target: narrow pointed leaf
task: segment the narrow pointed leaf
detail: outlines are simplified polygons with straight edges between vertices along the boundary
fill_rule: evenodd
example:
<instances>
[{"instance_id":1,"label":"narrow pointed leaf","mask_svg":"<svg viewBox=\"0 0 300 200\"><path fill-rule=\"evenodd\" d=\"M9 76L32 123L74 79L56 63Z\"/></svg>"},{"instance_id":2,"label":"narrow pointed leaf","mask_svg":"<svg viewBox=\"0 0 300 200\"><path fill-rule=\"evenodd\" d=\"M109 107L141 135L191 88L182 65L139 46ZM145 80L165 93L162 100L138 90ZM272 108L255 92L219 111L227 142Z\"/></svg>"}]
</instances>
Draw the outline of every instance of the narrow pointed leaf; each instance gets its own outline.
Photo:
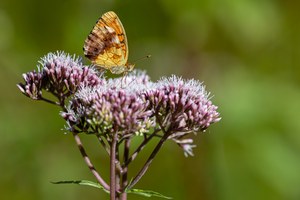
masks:
<instances>
[{"instance_id":1,"label":"narrow pointed leaf","mask_svg":"<svg viewBox=\"0 0 300 200\"><path fill-rule=\"evenodd\" d=\"M91 182L93 181L83 180L70 180L68 181L56 181L58 182L53 181L50 183L57 184L75 184L89 186L94 187L100 189L101 189L107 193L109 193L109 191L103 188L105 187L101 186L99 183Z\"/></svg>"},{"instance_id":2,"label":"narrow pointed leaf","mask_svg":"<svg viewBox=\"0 0 300 200\"><path fill-rule=\"evenodd\" d=\"M131 189L125 192L135 194L147 197L154 197L152 196L168 199L172 199L172 197L168 197L157 192L149 190L133 189Z\"/></svg>"}]
</instances>

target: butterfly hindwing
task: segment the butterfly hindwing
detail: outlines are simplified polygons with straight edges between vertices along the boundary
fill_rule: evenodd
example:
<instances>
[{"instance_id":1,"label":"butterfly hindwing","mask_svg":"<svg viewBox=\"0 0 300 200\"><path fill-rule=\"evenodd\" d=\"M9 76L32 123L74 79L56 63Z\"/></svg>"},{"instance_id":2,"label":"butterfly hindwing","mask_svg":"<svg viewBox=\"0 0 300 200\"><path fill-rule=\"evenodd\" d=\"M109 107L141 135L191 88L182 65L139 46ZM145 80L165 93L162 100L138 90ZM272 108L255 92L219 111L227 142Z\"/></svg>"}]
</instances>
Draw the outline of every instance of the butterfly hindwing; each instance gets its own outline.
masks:
<instances>
[{"instance_id":1,"label":"butterfly hindwing","mask_svg":"<svg viewBox=\"0 0 300 200\"><path fill-rule=\"evenodd\" d=\"M124 28L121 22L118 17L113 11L109 11L103 15L97 22L85 41L84 46L84 53L86 57L92 61L95 65L108 69L113 73L117 74L128 71L132 70L133 66L127 63L128 57L128 47L126 35Z\"/></svg>"}]
</instances>

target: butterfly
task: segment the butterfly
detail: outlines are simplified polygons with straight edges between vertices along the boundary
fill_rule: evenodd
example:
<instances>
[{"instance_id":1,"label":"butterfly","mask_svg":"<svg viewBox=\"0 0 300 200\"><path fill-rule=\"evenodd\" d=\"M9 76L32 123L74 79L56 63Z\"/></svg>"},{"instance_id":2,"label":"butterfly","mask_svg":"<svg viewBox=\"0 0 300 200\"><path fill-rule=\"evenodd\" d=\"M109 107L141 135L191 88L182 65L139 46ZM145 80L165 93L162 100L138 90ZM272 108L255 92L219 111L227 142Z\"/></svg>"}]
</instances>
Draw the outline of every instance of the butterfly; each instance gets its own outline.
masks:
<instances>
[{"instance_id":1,"label":"butterfly","mask_svg":"<svg viewBox=\"0 0 300 200\"><path fill-rule=\"evenodd\" d=\"M83 51L85 56L95 65L111 71L111 73L116 74L126 73L133 70L134 64L128 63L128 44L126 34L123 26L120 20L117 15L112 11L104 13L101 17L96 23L92 30L86 39L84 43Z\"/></svg>"}]
</instances>

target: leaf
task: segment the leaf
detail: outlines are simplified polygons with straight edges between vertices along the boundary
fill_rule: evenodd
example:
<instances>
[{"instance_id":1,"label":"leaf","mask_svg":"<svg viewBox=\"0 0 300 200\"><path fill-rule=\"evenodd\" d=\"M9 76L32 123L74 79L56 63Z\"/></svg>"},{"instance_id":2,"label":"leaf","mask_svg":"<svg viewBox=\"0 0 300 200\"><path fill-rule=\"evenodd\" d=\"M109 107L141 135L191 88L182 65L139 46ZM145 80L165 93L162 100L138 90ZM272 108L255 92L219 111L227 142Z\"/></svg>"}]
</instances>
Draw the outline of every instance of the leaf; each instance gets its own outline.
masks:
<instances>
[{"instance_id":1,"label":"leaf","mask_svg":"<svg viewBox=\"0 0 300 200\"><path fill-rule=\"evenodd\" d=\"M147 197L152 197L152 196L168 199L172 199L172 197L168 197L161 194L157 192L149 190L133 189L129 189L131 190L127 190L126 193L130 193L139 195Z\"/></svg>"},{"instance_id":2,"label":"leaf","mask_svg":"<svg viewBox=\"0 0 300 200\"><path fill-rule=\"evenodd\" d=\"M75 184L89 186L94 187L100 189L102 189L104 192L109 193L109 191L107 190L102 186L98 183L92 182L93 181L83 180L71 180L67 181L56 181L58 182L51 181L51 183L56 184Z\"/></svg>"},{"instance_id":3,"label":"leaf","mask_svg":"<svg viewBox=\"0 0 300 200\"><path fill-rule=\"evenodd\" d=\"M54 182L56 181L51 181L51 183L56 184L75 184L89 186L97 188L102 190L107 193L111 193L102 186L98 183L92 182L93 181L83 180L71 180L67 181L60 181ZM131 190L127 190L124 192L129 193L139 195L146 197L154 197L152 196L168 199L172 199L172 197L168 197L161 194L157 192L149 190L135 189L129 189Z\"/></svg>"}]
</instances>

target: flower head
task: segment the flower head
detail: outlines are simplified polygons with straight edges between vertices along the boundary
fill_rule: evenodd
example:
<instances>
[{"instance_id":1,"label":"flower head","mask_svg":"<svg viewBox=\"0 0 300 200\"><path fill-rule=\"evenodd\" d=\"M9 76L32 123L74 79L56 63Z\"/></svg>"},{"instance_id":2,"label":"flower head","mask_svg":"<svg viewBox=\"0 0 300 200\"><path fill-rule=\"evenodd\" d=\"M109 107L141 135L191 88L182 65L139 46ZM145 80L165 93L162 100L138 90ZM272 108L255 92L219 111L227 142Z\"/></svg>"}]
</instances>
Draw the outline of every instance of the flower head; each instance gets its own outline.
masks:
<instances>
[{"instance_id":1,"label":"flower head","mask_svg":"<svg viewBox=\"0 0 300 200\"><path fill-rule=\"evenodd\" d=\"M67 112L62 113L62 115L67 121L71 130L78 129L90 133L98 133L109 136L114 133L118 133L122 137L126 137L145 132L154 125L150 117L151 112L146 109L147 105L139 96L139 90L131 86L137 85L135 81L139 81L140 79L133 80L133 82L122 88L118 86L119 80L115 79L115 83L109 81L108 83L99 87L84 87L76 93Z\"/></svg>"},{"instance_id":2,"label":"flower head","mask_svg":"<svg viewBox=\"0 0 300 200\"><path fill-rule=\"evenodd\" d=\"M209 95L205 90L204 86L199 81L191 80L184 80L175 76L168 78L163 78L159 81L150 89L144 92L144 98L148 105L148 109L153 112L157 122L160 126L164 133L168 135L168 139L171 139L184 149L187 155L192 155L192 148L194 147L189 140L183 139L190 133L195 133L199 131L205 131L211 124L220 121L219 113L217 111L217 106L213 105L209 99Z\"/></svg>"},{"instance_id":3,"label":"flower head","mask_svg":"<svg viewBox=\"0 0 300 200\"><path fill-rule=\"evenodd\" d=\"M49 53L45 56L39 61L38 72L30 72L23 75L26 84L19 83L18 86L21 92L33 99L40 99L42 95L42 89L46 89L56 96L65 98L73 94L83 85L91 86L95 86L103 84L104 80L100 78L96 71L88 67L83 65L78 57L68 55L62 52L58 52L54 53Z\"/></svg>"},{"instance_id":4,"label":"flower head","mask_svg":"<svg viewBox=\"0 0 300 200\"><path fill-rule=\"evenodd\" d=\"M17 85L21 92L27 96L35 100L36 100L40 99L42 95L43 81L42 77L43 77L42 73L36 72L37 71L34 71L30 72L23 74L23 77L25 81L25 84L21 83Z\"/></svg>"},{"instance_id":5,"label":"flower head","mask_svg":"<svg viewBox=\"0 0 300 200\"><path fill-rule=\"evenodd\" d=\"M92 86L96 86L102 83L104 80L100 79L95 70L83 65L78 57L73 56L60 52L55 53L50 53L41 59L40 64L41 64L40 69L43 73L46 79L48 84L47 86L50 91L54 90L61 91L66 91L66 93L75 93L79 87L83 85Z\"/></svg>"}]
</instances>

